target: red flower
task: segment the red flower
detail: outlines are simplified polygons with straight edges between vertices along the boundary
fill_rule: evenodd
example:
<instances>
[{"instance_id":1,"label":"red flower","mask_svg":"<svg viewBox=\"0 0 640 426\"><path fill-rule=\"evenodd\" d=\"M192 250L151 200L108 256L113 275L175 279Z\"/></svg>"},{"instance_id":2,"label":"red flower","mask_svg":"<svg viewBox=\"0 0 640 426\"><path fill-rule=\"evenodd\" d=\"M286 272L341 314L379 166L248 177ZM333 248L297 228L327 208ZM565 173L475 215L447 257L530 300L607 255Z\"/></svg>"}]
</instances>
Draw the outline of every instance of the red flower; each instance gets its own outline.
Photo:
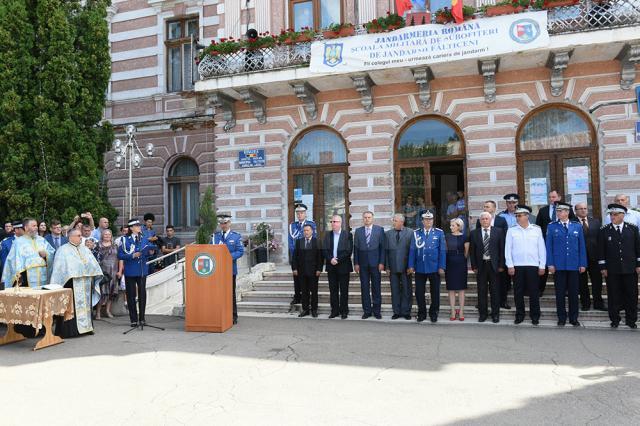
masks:
<instances>
[{"instance_id":1,"label":"red flower","mask_svg":"<svg viewBox=\"0 0 640 426\"><path fill-rule=\"evenodd\" d=\"M389 16L391 13L392 12L388 11L385 13Z\"/></svg>"},{"instance_id":2,"label":"red flower","mask_svg":"<svg viewBox=\"0 0 640 426\"><path fill-rule=\"evenodd\" d=\"M225 38L221 38L220 41L222 43L227 41L227 39Z\"/></svg>"}]
</instances>

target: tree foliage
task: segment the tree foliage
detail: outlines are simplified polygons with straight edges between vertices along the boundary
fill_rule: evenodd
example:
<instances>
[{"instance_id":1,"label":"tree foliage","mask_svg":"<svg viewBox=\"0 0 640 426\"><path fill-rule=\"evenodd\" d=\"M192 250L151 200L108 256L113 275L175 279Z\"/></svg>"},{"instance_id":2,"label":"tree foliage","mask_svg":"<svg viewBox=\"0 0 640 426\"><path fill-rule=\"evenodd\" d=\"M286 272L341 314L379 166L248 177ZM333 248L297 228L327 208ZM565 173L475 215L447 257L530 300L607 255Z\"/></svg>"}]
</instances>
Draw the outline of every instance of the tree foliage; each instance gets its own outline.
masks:
<instances>
[{"instance_id":1,"label":"tree foliage","mask_svg":"<svg viewBox=\"0 0 640 426\"><path fill-rule=\"evenodd\" d=\"M196 233L196 238L195 240L196 244L205 244L209 243L211 236L217 227L217 218L215 210L214 199L212 187L208 186L206 190L201 202L199 211L200 221L200 225Z\"/></svg>"},{"instance_id":2,"label":"tree foliage","mask_svg":"<svg viewBox=\"0 0 640 426\"><path fill-rule=\"evenodd\" d=\"M1 0L0 5L0 124L0 218L13 219L32 216L49 220L55 217L69 222L78 212L91 211L96 217L104 216L115 219L116 211L108 202L102 184L102 156L114 138L111 127L101 123L106 91L110 76L110 62L106 13L109 0L11 0Z\"/></svg>"}]
</instances>

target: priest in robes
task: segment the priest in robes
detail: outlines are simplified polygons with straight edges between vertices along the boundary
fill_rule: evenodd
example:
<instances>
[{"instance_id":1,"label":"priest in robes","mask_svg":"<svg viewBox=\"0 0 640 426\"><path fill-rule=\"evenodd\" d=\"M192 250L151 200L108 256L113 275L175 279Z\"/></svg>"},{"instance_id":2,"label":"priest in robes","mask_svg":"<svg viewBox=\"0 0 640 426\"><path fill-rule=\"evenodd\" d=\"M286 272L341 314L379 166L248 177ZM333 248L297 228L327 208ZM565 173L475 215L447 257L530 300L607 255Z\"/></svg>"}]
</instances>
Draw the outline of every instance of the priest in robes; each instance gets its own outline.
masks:
<instances>
[{"instance_id":1,"label":"priest in robes","mask_svg":"<svg viewBox=\"0 0 640 426\"><path fill-rule=\"evenodd\" d=\"M2 280L7 288L17 285L21 286L40 287L47 284L51 266L53 262L55 250L44 238L38 235L38 222L34 219L28 218L23 221L24 235L20 237L16 237L7 256L2 274Z\"/></svg>"},{"instance_id":2,"label":"priest in robes","mask_svg":"<svg viewBox=\"0 0 640 426\"><path fill-rule=\"evenodd\" d=\"M72 288L75 314L75 318L66 321L61 317L56 318L55 334L63 338L74 337L88 333L93 335L92 310L93 306L97 304L100 299L100 289L99 284L102 278L102 271L97 261L91 252L82 242L82 236L80 230L74 229L68 233L68 243L63 245L57 250L51 274L50 283Z\"/></svg>"}]
</instances>

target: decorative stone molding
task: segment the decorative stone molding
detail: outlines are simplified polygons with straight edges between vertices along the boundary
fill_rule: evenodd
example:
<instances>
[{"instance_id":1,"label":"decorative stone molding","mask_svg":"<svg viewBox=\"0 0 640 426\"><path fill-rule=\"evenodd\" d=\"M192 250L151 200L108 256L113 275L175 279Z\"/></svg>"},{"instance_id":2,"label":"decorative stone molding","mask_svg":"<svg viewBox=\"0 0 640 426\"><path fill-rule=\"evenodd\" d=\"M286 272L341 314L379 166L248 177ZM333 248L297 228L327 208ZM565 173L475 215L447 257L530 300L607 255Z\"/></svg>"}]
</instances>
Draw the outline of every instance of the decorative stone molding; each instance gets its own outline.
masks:
<instances>
[{"instance_id":1,"label":"decorative stone molding","mask_svg":"<svg viewBox=\"0 0 640 426\"><path fill-rule=\"evenodd\" d=\"M434 79L434 76L432 72L430 67L425 67L415 68L411 70L415 81L419 89L419 97L421 105L425 109L429 108L431 103L431 96L430 81Z\"/></svg>"},{"instance_id":2,"label":"decorative stone molding","mask_svg":"<svg viewBox=\"0 0 640 426\"><path fill-rule=\"evenodd\" d=\"M214 107L214 114L219 114L226 123L223 127L224 132L230 131L236 125L235 112L235 99L232 98L220 92L213 92L208 95L207 105Z\"/></svg>"},{"instance_id":3,"label":"decorative stone molding","mask_svg":"<svg viewBox=\"0 0 640 426\"><path fill-rule=\"evenodd\" d=\"M241 97L243 101L253 109L255 117L260 124L265 124L267 120L266 115L266 97L256 91L252 89L244 88L246 89L239 89L237 90Z\"/></svg>"},{"instance_id":4,"label":"decorative stone molding","mask_svg":"<svg viewBox=\"0 0 640 426\"><path fill-rule=\"evenodd\" d=\"M292 82L291 86L294 90L295 95L304 103L305 110L311 119L314 120L317 118L317 103L316 94L319 91L306 81Z\"/></svg>"},{"instance_id":5,"label":"decorative stone molding","mask_svg":"<svg viewBox=\"0 0 640 426\"><path fill-rule=\"evenodd\" d=\"M107 7L107 22L109 22L110 23L115 15L117 13L118 9L117 5L113 4Z\"/></svg>"},{"instance_id":6,"label":"decorative stone molding","mask_svg":"<svg viewBox=\"0 0 640 426\"><path fill-rule=\"evenodd\" d=\"M482 60L478 61L478 66L479 74L483 76L484 82L484 90L485 102L490 103L495 102L496 96L496 87L495 76L498 70L499 66L499 58L492 58L494 59Z\"/></svg>"},{"instance_id":7,"label":"decorative stone molding","mask_svg":"<svg viewBox=\"0 0 640 426\"><path fill-rule=\"evenodd\" d=\"M616 57L621 63L621 75L620 86L623 90L627 90L631 88L636 76L636 64L640 62L640 43L633 44L627 43Z\"/></svg>"},{"instance_id":8,"label":"decorative stone molding","mask_svg":"<svg viewBox=\"0 0 640 426\"><path fill-rule=\"evenodd\" d=\"M368 74L362 73L362 74L353 75L351 78L354 84L356 91L360 94L361 98L361 102L366 113L371 113L373 110L373 105L372 88L374 84Z\"/></svg>"},{"instance_id":9,"label":"decorative stone molding","mask_svg":"<svg viewBox=\"0 0 640 426\"><path fill-rule=\"evenodd\" d=\"M564 85L564 79L563 74L568 65L571 56L574 50L570 49L568 50L562 50L549 53L549 56L546 65L546 67L551 69L551 74L550 83L552 96L561 96Z\"/></svg>"}]
</instances>

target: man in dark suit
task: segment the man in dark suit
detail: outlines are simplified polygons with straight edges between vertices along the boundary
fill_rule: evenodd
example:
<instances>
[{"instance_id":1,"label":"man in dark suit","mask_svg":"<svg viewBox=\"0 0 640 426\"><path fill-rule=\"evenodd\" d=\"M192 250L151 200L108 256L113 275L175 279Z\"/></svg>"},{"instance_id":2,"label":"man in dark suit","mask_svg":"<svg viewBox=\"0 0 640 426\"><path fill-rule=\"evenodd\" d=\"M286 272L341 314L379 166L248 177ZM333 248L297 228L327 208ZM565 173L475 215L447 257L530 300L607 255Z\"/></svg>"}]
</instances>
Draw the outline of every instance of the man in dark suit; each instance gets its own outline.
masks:
<instances>
[{"instance_id":1,"label":"man in dark suit","mask_svg":"<svg viewBox=\"0 0 640 426\"><path fill-rule=\"evenodd\" d=\"M315 318L319 315L317 314L318 306L318 280L323 268L323 261L321 249L317 238L313 236L314 230L310 224L305 224L303 228L303 238L297 239L292 261L293 271L293 275L299 277L301 286L301 297L302 311L298 317L303 317L309 315L309 310L311 307L311 315Z\"/></svg>"},{"instance_id":2,"label":"man in dark suit","mask_svg":"<svg viewBox=\"0 0 640 426\"><path fill-rule=\"evenodd\" d=\"M362 306L364 312L361 319L367 319L373 314L376 319L381 319L381 273L384 269L385 258L384 245L385 236L383 228L373 224L374 216L372 212L368 211L363 213L363 226L355 230L354 245L354 262L355 272L360 274Z\"/></svg>"},{"instance_id":3,"label":"man in dark suit","mask_svg":"<svg viewBox=\"0 0 640 426\"><path fill-rule=\"evenodd\" d=\"M45 236L45 240L56 250L57 250L63 245L68 242L68 238L62 235L62 228L61 224L59 220L55 219L51 221L50 229L51 233Z\"/></svg>"},{"instance_id":4,"label":"man in dark suit","mask_svg":"<svg viewBox=\"0 0 640 426\"><path fill-rule=\"evenodd\" d=\"M487 299L489 289L491 296L491 315L493 323L499 323L500 305L500 275L505 269L505 260L504 253L506 232L501 228L491 225L492 215L486 211L481 214L479 219L480 223L470 234L470 256L472 269L477 275L478 297L479 322L485 322L488 316Z\"/></svg>"},{"instance_id":5,"label":"man in dark suit","mask_svg":"<svg viewBox=\"0 0 640 426\"><path fill-rule=\"evenodd\" d=\"M601 228L598 235L598 262L602 275L606 279L608 299L608 309L612 328L617 328L620 321L620 310L624 309L626 325L633 329L637 329L638 277L640 270L640 234L637 226L624 222L625 215L627 211L626 207L619 204L608 204L608 210L611 219L611 223Z\"/></svg>"},{"instance_id":6,"label":"man in dark suit","mask_svg":"<svg viewBox=\"0 0 640 426\"><path fill-rule=\"evenodd\" d=\"M486 200L483 205L483 212L488 212L491 216L490 226L500 228L506 234L509 226L506 219L500 215L496 215L496 211L497 207L495 202L491 200ZM481 227L480 219L478 219L476 223L476 229Z\"/></svg>"},{"instance_id":7,"label":"man in dark suit","mask_svg":"<svg viewBox=\"0 0 640 426\"><path fill-rule=\"evenodd\" d=\"M328 318L334 318L340 315L342 319L346 319L349 311L348 306L349 273L353 271L351 256L353 249L353 240L350 233L342 229L342 217L338 215L333 215L331 219L331 232L326 232L323 242L323 249L330 290L330 295L331 313Z\"/></svg>"},{"instance_id":8,"label":"man in dark suit","mask_svg":"<svg viewBox=\"0 0 640 426\"><path fill-rule=\"evenodd\" d=\"M560 193L556 190L553 190L548 193L549 204L545 206L541 207L535 220L535 224L539 226L541 229L543 237L546 242L547 230L548 224L557 221L556 204L562 200ZM548 277L548 269L545 269L545 273L540 277L539 286L539 294L541 298L543 295ZM573 211L570 211L569 220L574 221L576 220Z\"/></svg>"},{"instance_id":9,"label":"man in dark suit","mask_svg":"<svg viewBox=\"0 0 640 426\"><path fill-rule=\"evenodd\" d=\"M393 217L393 229L386 232L385 239L385 265L390 277L393 313L392 320L400 318L401 316L408 320L411 320L412 294L412 284L410 276L407 273L408 257L410 246L412 242L413 235L412 231L404 227L405 217L401 214L395 214Z\"/></svg>"},{"instance_id":10,"label":"man in dark suit","mask_svg":"<svg viewBox=\"0 0 640 426\"><path fill-rule=\"evenodd\" d=\"M590 278L591 282L591 290L593 298L593 305L594 309L603 311L607 310L602 298L602 277L598 266L597 249L597 241L599 230L601 226L601 220L588 216L588 207L587 203L579 203L574 206L577 221L581 224L586 244L588 265L586 272L580 274L580 295L581 309L587 311L591 308L590 292L588 282Z\"/></svg>"}]
</instances>

